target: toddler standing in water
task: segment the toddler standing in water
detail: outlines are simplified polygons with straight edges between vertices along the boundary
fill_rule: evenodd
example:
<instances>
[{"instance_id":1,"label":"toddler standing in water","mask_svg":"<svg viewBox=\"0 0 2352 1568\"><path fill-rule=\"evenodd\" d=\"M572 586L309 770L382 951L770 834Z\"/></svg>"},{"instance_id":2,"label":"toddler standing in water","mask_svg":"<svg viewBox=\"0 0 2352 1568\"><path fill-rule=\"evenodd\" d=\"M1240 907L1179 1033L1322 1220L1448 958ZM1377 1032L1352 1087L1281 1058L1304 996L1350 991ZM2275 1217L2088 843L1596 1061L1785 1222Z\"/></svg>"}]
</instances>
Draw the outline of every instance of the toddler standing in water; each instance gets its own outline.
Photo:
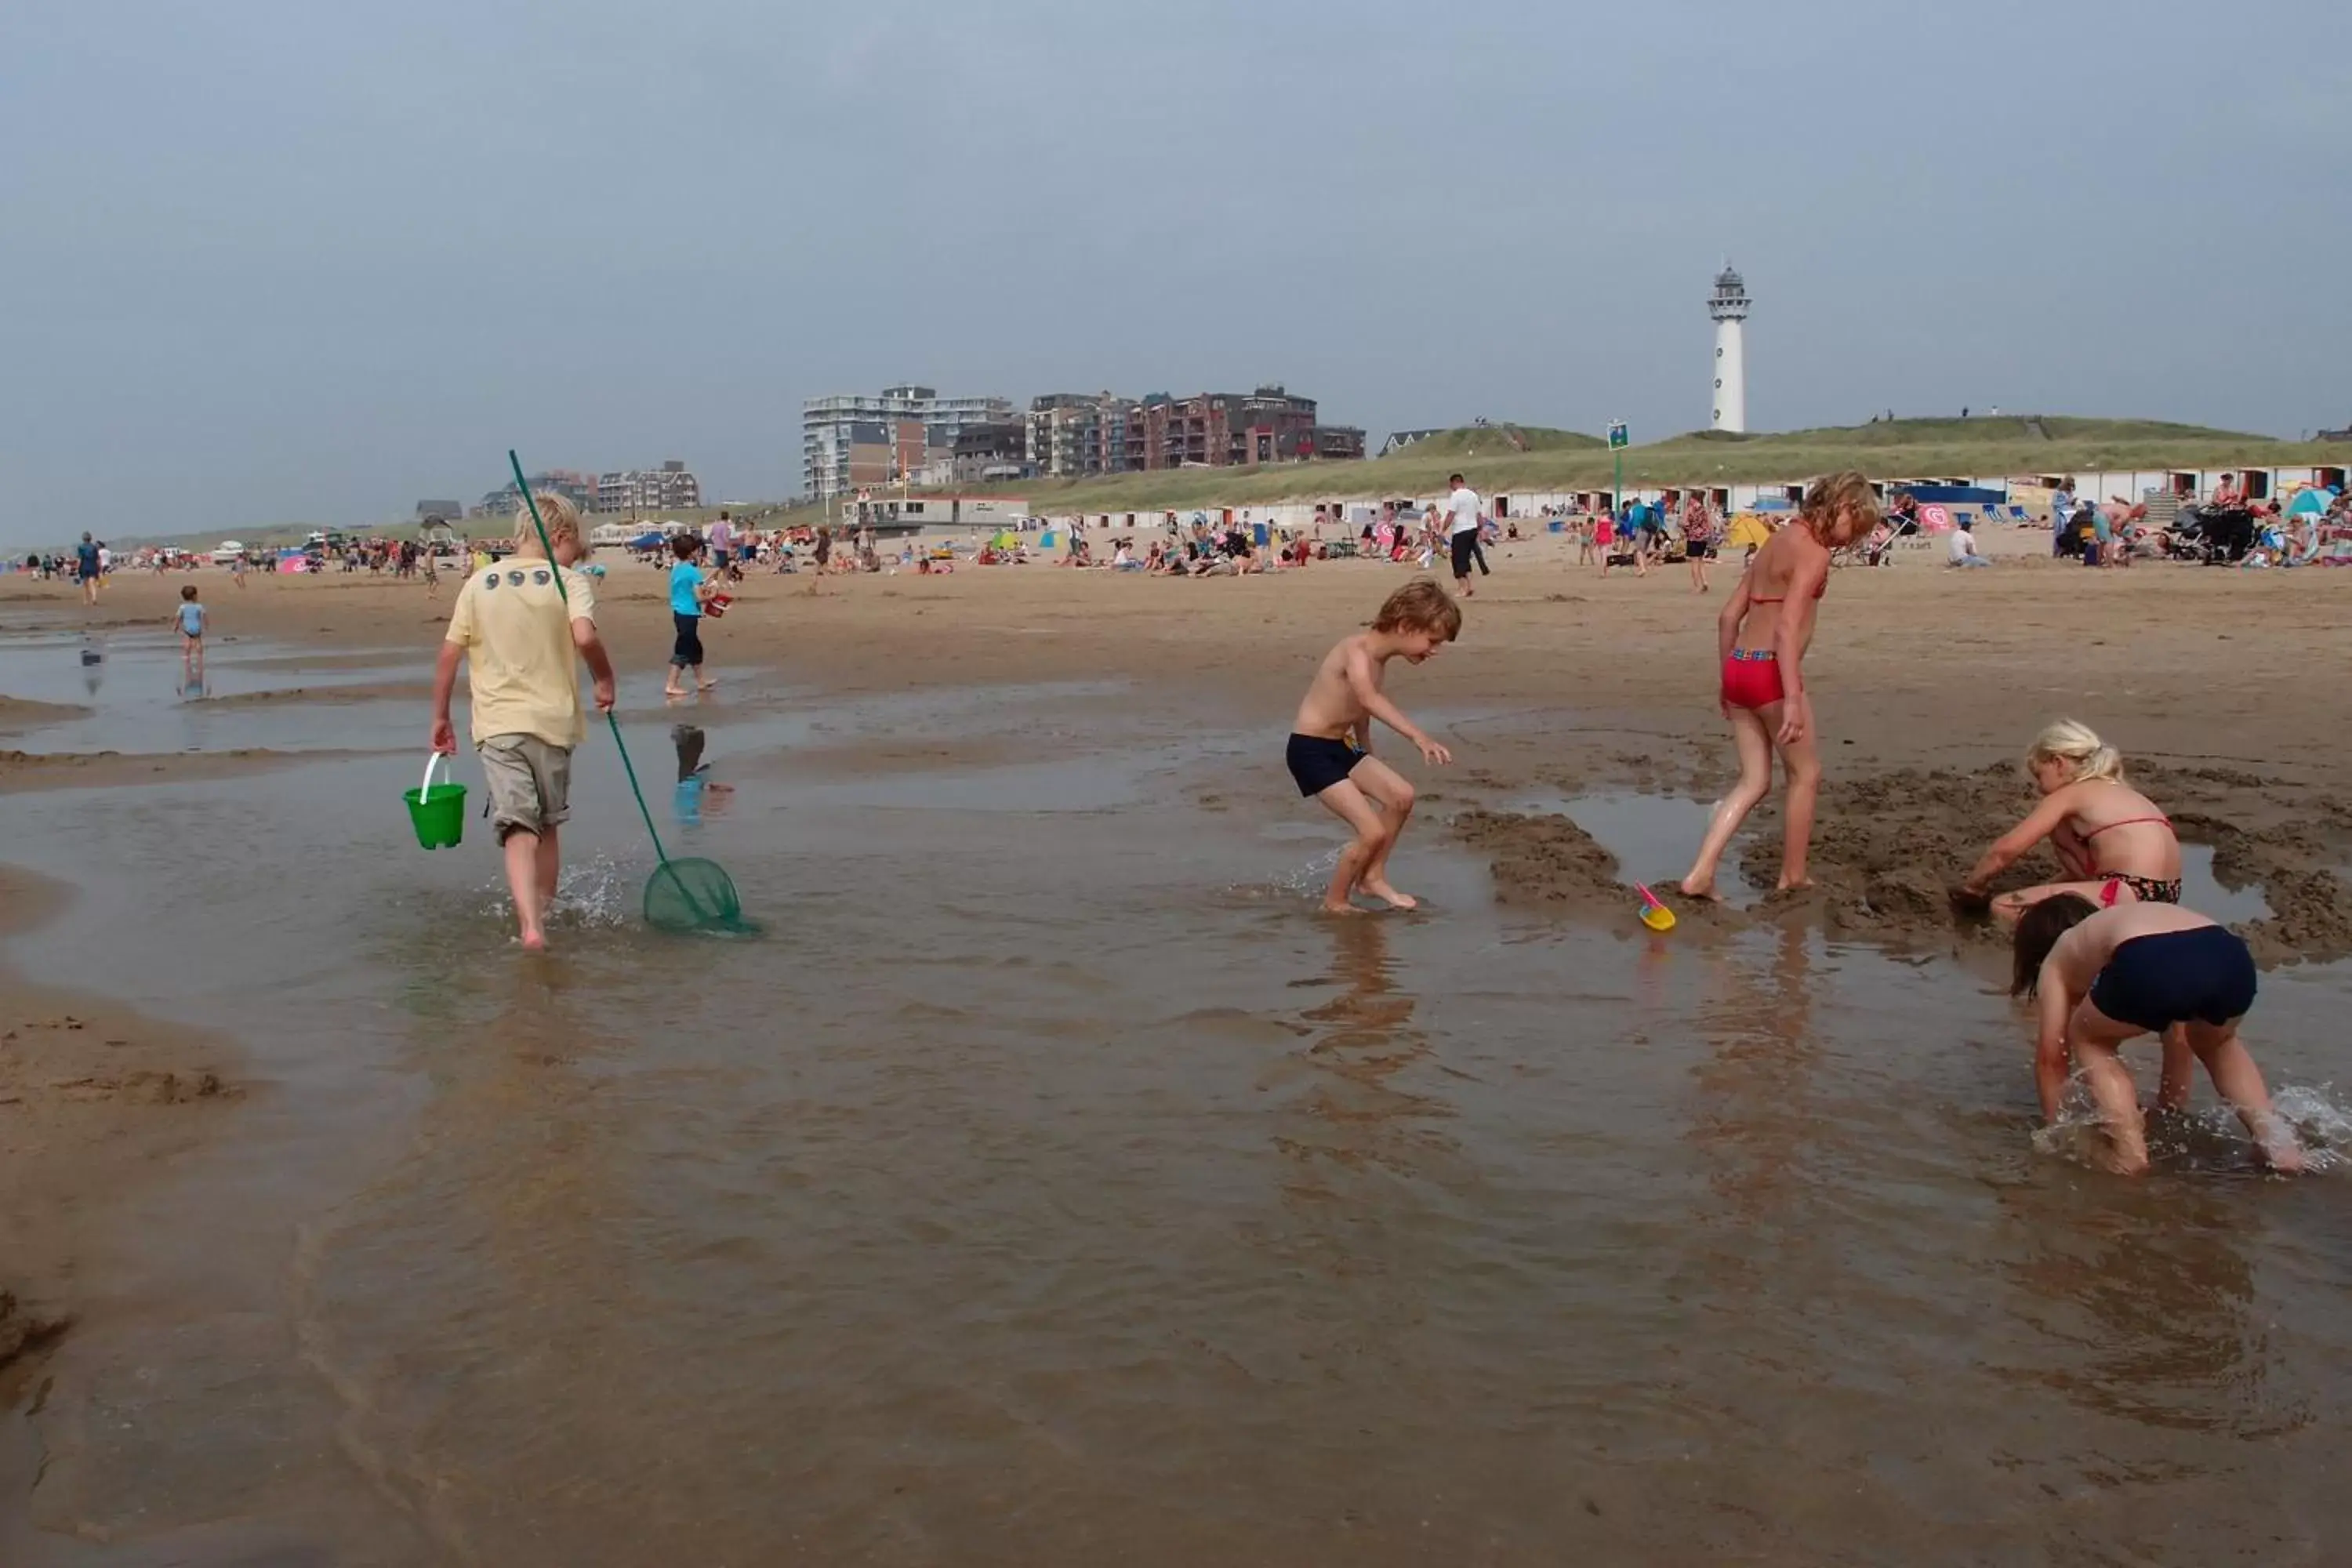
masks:
<instances>
[{"instance_id":1,"label":"toddler standing in water","mask_svg":"<svg viewBox=\"0 0 2352 1568\"><path fill-rule=\"evenodd\" d=\"M1805 496L1797 523L1778 532L1763 545L1718 617L1721 710L1731 725L1740 767L1740 780L1717 805L1696 861L1680 886L1687 896L1716 899L1715 880L1722 856L1747 816L1770 789L1772 752L1780 752L1787 789L1780 891L1806 886L1810 837L1821 774L1811 697L1801 672L1834 549L1848 546L1877 526L1882 513L1866 477L1850 470L1816 480Z\"/></svg>"},{"instance_id":2,"label":"toddler standing in water","mask_svg":"<svg viewBox=\"0 0 2352 1568\"><path fill-rule=\"evenodd\" d=\"M1418 901L1392 888L1386 877L1387 861L1412 811L1416 794L1408 781L1371 755L1371 721L1375 718L1413 743L1428 763L1450 764L1452 753L1421 731L1383 694L1385 664L1400 655L1417 665L1458 636L1462 611L1436 583L1421 579L1398 590L1385 601L1369 631L1349 636L1327 653L1297 713L1285 760L1303 795L1317 798L1354 830L1355 837L1341 853L1322 906L1328 913L1359 914L1351 900L1358 888L1396 909L1413 909Z\"/></svg>"},{"instance_id":3,"label":"toddler standing in water","mask_svg":"<svg viewBox=\"0 0 2352 1568\"><path fill-rule=\"evenodd\" d=\"M184 661L184 679L192 683L201 680L204 669L204 638L207 617L205 608L200 604L197 587L190 584L180 590L182 602L176 612L176 622L183 639Z\"/></svg>"},{"instance_id":4,"label":"toddler standing in water","mask_svg":"<svg viewBox=\"0 0 2352 1568\"><path fill-rule=\"evenodd\" d=\"M2292 1130L2276 1115L2261 1073L2237 1032L2258 990L2255 966L2243 941L2206 917L2171 904L2135 901L2103 910L2077 893L2061 891L2025 909L2013 933L2013 994L2033 994L2039 1006L2035 1073L2043 1118L2054 1122L2059 1114L2071 1052L2081 1063L2110 1140L2110 1168L2134 1175L2148 1168L2145 1127L2131 1075L2119 1059L2117 1047L2145 1032L2157 1034L2165 1047L2157 1105L2176 1111L2189 1102L2190 1058L2202 1063L2216 1089L2238 1113L2269 1165L2284 1173L2302 1170L2302 1155Z\"/></svg>"}]
</instances>

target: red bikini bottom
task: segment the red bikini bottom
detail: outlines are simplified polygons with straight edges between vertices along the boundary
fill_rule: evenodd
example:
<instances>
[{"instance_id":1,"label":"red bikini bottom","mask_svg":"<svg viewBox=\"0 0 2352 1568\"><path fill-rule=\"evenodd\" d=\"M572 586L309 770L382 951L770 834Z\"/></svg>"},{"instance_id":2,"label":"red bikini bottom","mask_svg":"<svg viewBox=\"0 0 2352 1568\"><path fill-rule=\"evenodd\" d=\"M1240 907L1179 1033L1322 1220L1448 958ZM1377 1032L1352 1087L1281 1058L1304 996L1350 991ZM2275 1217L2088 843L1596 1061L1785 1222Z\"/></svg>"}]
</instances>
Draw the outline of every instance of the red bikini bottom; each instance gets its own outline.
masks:
<instances>
[{"instance_id":1,"label":"red bikini bottom","mask_svg":"<svg viewBox=\"0 0 2352 1568\"><path fill-rule=\"evenodd\" d=\"M1774 651L1768 649L1736 649L1722 668L1721 700L1732 707L1757 710L1782 701L1785 694Z\"/></svg>"}]
</instances>

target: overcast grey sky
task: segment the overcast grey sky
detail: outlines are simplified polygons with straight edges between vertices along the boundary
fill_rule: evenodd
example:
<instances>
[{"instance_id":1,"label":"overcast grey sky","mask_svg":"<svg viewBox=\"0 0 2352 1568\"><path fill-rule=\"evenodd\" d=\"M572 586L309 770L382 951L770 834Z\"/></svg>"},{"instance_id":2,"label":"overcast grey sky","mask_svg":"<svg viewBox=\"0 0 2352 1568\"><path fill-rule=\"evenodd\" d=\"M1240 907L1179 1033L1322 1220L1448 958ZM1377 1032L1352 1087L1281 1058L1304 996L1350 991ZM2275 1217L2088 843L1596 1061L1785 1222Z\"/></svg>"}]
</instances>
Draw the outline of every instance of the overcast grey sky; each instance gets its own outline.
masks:
<instances>
[{"instance_id":1,"label":"overcast grey sky","mask_svg":"<svg viewBox=\"0 0 2352 1568\"><path fill-rule=\"evenodd\" d=\"M0 542L47 542L72 531L390 519L427 495L474 498L498 483L509 444L533 466L612 468L685 458L717 498L776 497L798 489L800 399L912 379L954 392L1220 390L1278 380L1370 432L1487 416L1591 430L1618 415L1644 440L1706 423L1712 342L1703 296L1727 253L1749 280L1750 425L1775 429L1983 406L2197 420L2288 436L2351 417L2350 6L2338 0L1974 0L1962 4L1339 0L1130 5L1055 0L803 5L786 0L414 0L364 6L301 0L10 0L0 20Z\"/></svg>"}]
</instances>

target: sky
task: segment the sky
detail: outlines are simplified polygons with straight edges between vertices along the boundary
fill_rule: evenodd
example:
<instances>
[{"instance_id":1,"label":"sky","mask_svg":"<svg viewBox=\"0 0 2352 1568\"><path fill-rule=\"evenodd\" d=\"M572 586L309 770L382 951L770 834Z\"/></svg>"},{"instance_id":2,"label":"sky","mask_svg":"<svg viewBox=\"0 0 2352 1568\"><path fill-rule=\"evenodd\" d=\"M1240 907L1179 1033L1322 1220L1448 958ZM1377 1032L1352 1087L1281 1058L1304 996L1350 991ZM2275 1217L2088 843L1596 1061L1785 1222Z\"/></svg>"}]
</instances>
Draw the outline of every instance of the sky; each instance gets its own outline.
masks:
<instances>
[{"instance_id":1,"label":"sky","mask_svg":"<svg viewBox=\"0 0 2352 1568\"><path fill-rule=\"evenodd\" d=\"M517 447L528 466L612 469L684 458L716 501L796 493L803 398L916 380L951 394L1239 390L1278 382L1370 433L1488 418L1660 438L1708 422L1713 341L1704 298L1727 257L1748 281L1749 426L1769 430L1976 409L2171 418L2289 436L2352 420L2350 7L2339 0L1973 0L1969 4L1305 0L1111 5L1087 1L424 0L365 6L299 0L9 0L0 33L0 545L297 521L353 525L404 518L420 498L479 498Z\"/></svg>"}]
</instances>

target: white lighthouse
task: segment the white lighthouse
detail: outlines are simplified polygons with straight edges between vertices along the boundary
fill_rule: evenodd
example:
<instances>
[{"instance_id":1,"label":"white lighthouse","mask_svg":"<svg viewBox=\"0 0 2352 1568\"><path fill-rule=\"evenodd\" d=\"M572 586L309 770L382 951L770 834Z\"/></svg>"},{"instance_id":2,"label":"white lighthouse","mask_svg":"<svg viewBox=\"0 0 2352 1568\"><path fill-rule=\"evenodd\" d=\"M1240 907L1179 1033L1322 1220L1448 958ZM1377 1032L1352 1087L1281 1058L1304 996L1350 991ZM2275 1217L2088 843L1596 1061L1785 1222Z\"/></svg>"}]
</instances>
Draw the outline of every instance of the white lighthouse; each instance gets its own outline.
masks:
<instances>
[{"instance_id":1,"label":"white lighthouse","mask_svg":"<svg viewBox=\"0 0 2352 1568\"><path fill-rule=\"evenodd\" d=\"M1717 278L1708 302L1709 314L1717 324L1712 429L1738 433L1747 430L1745 395L1744 325L1751 302L1741 277L1727 262Z\"/></svg>"}]
</instances>

